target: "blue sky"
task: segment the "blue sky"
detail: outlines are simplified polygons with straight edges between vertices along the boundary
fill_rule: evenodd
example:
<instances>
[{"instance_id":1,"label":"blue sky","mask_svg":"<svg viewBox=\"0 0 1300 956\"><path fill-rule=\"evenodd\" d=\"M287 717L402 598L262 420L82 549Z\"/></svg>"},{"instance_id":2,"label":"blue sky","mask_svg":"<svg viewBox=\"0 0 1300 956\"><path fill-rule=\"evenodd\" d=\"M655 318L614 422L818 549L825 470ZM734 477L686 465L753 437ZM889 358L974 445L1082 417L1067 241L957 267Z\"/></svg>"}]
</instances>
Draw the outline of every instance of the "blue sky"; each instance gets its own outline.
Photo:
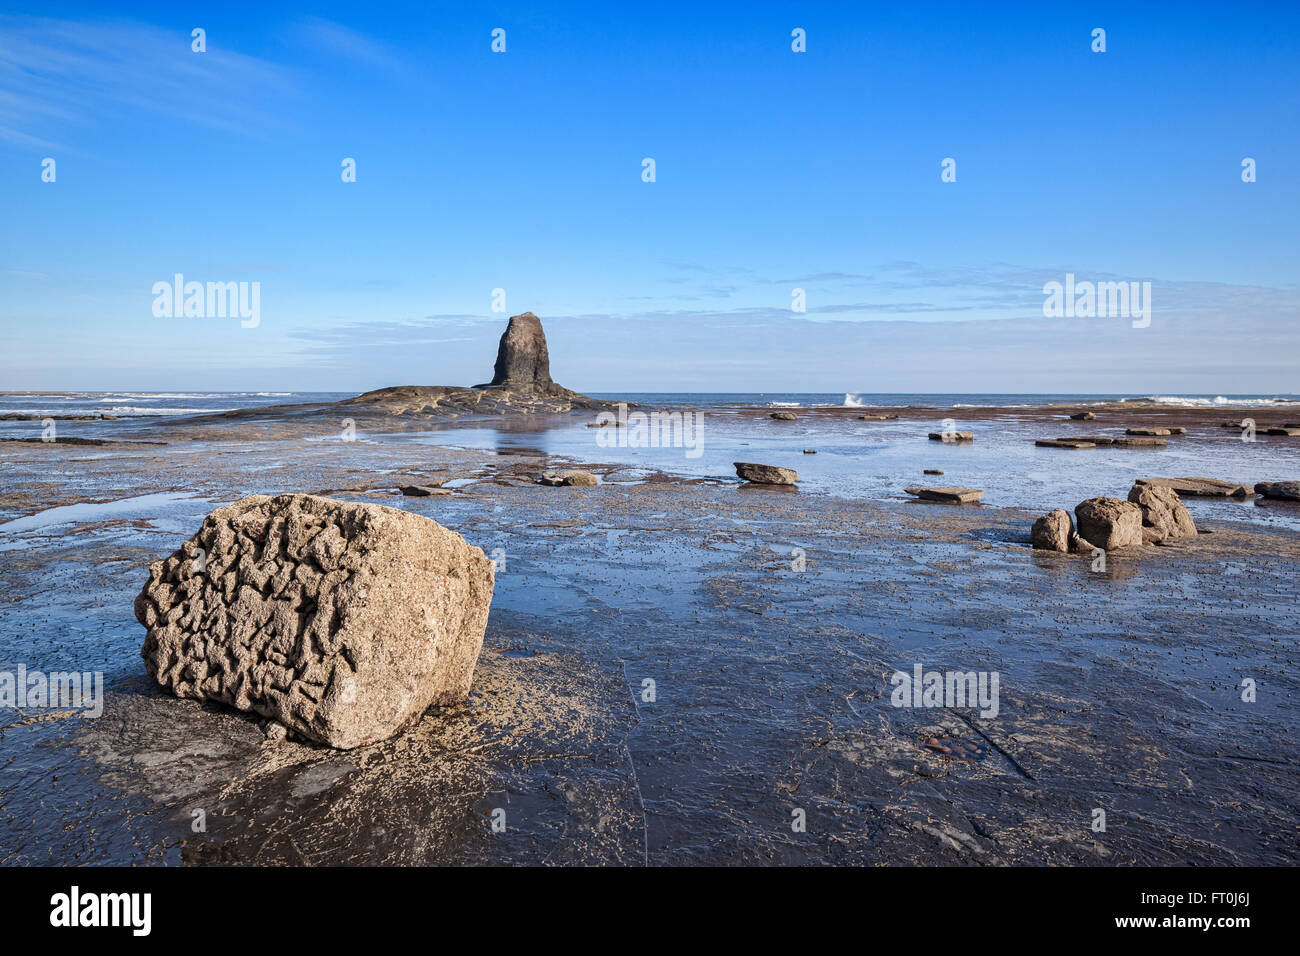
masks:
<instances>
[{"instance_id":1,"label":"blue sky","mask_svg":"<svg viewBox=\"0 0 1300 956\"><path fill-rule=\"evenodd\" d=\"M488 379L505 315L492 311L492 290L505 289L506 315L531 309L546 323L556 380L583 391L1021 391L1246 393L1300 391L1300 8L1026 4L1002 8L853 4L548 4L544 14L516 4L315 5L310 16L271 5L7 3L0 28L0 389L362 390L396 383L471 384ZM1152 282L1152 325L1136 330L1127 318L1044 319L1042 285L1065 277ZM151 287L179 272L188 280L260 282L261 324L245 330L236 318L156 318ZM1256 160L1258 182L1241 182L1242 158ZM192 28L206 29L207 52L191 52ZM357 182L340 181L343 158L357 160ZM957 182L940 182L944 158L956 159ZM806 30L807 53L791 51L793 28ZM56 159L56 182L41 182L43 158ZM793 288L806 290L807 312L791 311ZM1095 27L1106 29L1106 53L1090 50ZM656 160L656 182L642 182L642 158ZM489 49L496 27L506 30L506 53Z\"/></svg>"}]
</instances>

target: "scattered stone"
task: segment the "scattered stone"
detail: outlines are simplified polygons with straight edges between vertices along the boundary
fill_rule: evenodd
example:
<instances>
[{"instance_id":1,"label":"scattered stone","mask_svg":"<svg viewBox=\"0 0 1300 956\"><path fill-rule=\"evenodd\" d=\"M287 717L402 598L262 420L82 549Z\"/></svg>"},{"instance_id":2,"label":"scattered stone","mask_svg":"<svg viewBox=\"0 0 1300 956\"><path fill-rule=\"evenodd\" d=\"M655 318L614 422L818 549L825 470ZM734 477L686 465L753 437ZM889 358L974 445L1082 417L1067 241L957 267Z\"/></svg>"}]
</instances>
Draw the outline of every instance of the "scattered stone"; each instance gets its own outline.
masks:
<instances>
[{"instance_id":1,"label":"scattered stone","mask_svg":"<svg viewBox=\"0 0 1300 956\"><path fill-rule=\"evenodd\" d=\"M1039 440L1035 441L1035 446L1046 447L1079 449L1088 449L1097 447L1096 443L1088 441L1067 439L1056 439L1054 440Z\"/></svg>"},{"instance_id":2,"label":"scattered stone","mask_svg":"<svg viewBox=\"0 0 1300 956\"><path fill-rule=\"evenodd\" d=\"M408 485L406 486L401 486L399 490L405 496L423 497L427 496L450 495L453 493L450 489L443 488L439 485Z\"/></svg>"},{"instance_id":3,"label":"scattered stone","mask_svg":"<svg viewBox=\"0 0 1300 956\"><path fill-rule=\"evenodd\" d=\"M815 454L817 453L815 449L804 449L802 454Z\"/></svg>"},{"instance_id":4,"label":"scattered stone","mask_svg":"<svg viewBox=\"0 0 1300 956\"><path fill-rule=\"evenodd\" d=\"M799 479L797 471L781 467L755 463L741 462L734 462L733 464L739 477L750 483L761 484L792 485L797 483Z\"/></svg>"},{"instance_id":5,"label":"scattered stone","mask_svg":"<svg viewBox=\"0 0 1300 956\"><path fill-rule=\"evenodd\" d=\"M1168 428L1169 434L1179 436L1186 435L1187 431L1186 427L1180 426L1172 426Z\"/></svg>"},{"instance_id":6,"label":"scattered stone","mask_svg":"<svg viewBox=\"0 0 1300 956\"><path fill-rule=\"evenodd\" d=\"M924 474L933 475L943 475L944 471L940 469L924 469L923 472Z\"/></svg>"},{"instance_id":7,"label":"scattered stone","mask_svg":"<svg viewBox=\"0 0 1300 956\"><path fill-rule=\"evenodd\" d=\"M1074 533L1073 523L1068 512L1063 509L1056 509L1035 520L1031 530L1031 541L1034 549L1068 552L1070 548L1071 538Z\"/></svg>"},{"instance_id":8,"label":"scattered stone","mask_svg":"<svg viewBox=\"0 0 1300 956\"><path fill-rule=\"evenodd\" d=\"M1128 501L1138 505L1142 513L1142 522L1145 539L1157 542L1173 539L1197 536L1197 530L1192 518L1174 490L1164 486L1135 483L1128 495Z\"/></svg>"},{"instance_id":9,"label":"scattered stone","mask_svg":"<svg viewBox=\"0 0 1300 956\"><path fill-rule=\"evenodd\" d=\"M1254 491L1263 497L1268 499L1300 501L1300 481L1283 481L1279 482L1259 482L1254 487Z\"/></svg>"},{"instance_id":10,"label":"scattered stone","mask_svg":"<svg viewBox=\"0 0 1300 956\"><path fill-rule=\"evenodd\" d=\"M1106 551L1141 546L1143 542L1142 529L1142 509L1135 503L1107 496L1088 499L1076 506L1075 513L1079 536L1096 547Z\"/></svg>"},{"instance_id":11,"label":"scattered stone","mask_svg":"<svg viewBox=\"0 0 1300 956\"><path fill-rule=\"evenodd\" d=\"M549 486L594 486L598 484L598 478L589 471L572 469L571 470L546 471L538 478L538 483Z\"/></svg>"},{"instance_id":12,"label":"scattered stone","mask_svg":"<svg viewBox=\"0 0 1300 956\"><path fill-rule=\"evenodd\" d=\"M1212 497L1248 497L1252 491L1247 485L1207 478L1189 477L1191 478L1141 478L1136 480L1136 485L1150 485L1168 487L1181 496Z\"/></svg>"},{"instance_id":13,"label":"scattered stone","mask_svg":"<svg viewBox=\"0 0 1300 956\"><path fill-rule=\"evenodd\" d=\"M1168 436L1172 434L1171 429L1160 427L1137 427L1126 429L1126 435L1133 436Z\"/></svg>"},{"instance_id":14,"label":"scattered stone","mask_svg":"<svg viewBox=\"0 0 1300 956\"><path fill-rule=\"evenodd\" d=\"M909 487L904 489L906 493L925 500L961 504L978 502L984 494L983 490L963 488L939 488Z\"/></svg>"},{"instance_id":15,"label":"scattered stone","mask_svg":"<svg viewBox=\"0 0 1300 956\"><path fill-rule=\"evenodd\" d=\"M950 432L946 433L938 432L928 434L929 440L942 441L947 443L960 442L969 442L974 440L974 436L973 432Z\"/></svg>"},{"instance_id":16,"label":"scattered stone","mask_svg":"<svg viewBox=\"0 0 1300 956\"><path fill-rule=\"evenodd\" d=\"M1272 436L1278 436L1295 437L1300 436L1300 427L1288 426L1286 427L1270 427L1260 432L1265 435Z\"/></svg>"},{"instance_id":17,"label":"scattered stone","mask_svg":"<svg viewBox=\"0 0 1300 956\"><path fill-rule=\"evenodd\" d=\"M625 427L625 423L618 421L615 418L610 420L600 420L587 423L586 427L590 428L603 427Z\"/></svg>"},{"instance_id":18,"label":"scattered stone","mask_svg":"<svg viewBox=\"0 0 1300 956\"><path fill-rule=\"evenodd\" d=\"M1097 416L1092 411L1086 411L1078 413L1069 416L1071 420L1075 420L1088 421L1095 420Z\"/></svg>"},{"instance_id":19,"label":"scattered stone","mask_svg":"<svg viewBox=\"0 0 1300 956\"><path fill-rule=\"evenodd\" d=\"M285 740L287 736L287 730L284 725L276 721L267 721L262 728L265 739L271 742L280 742Z\"/></svg>"},{"instance_id":20,"label":"scattered stone","mask_svg":"<svg viewBox=\"0 0 1300 956\"><path fill-rule=\"evenodd\" d=\"M769 417L775 420L786 421L792 421L797 420L797 416L794 412L782 411L772 412Z\"/></svg>"},{"instance_id":21,"label":"scattered stone","mask_svg":"<svg viewBox=\"0 0 1300 956\"><path fill-rule=\"evenodd\" d=\"M135 602L135 616L148 630L141 653L149 674L178 697L216 701L260 714L307 738L339 748L352 748L388 738L416 722L430 706L465 702L484 635L494 583L493 565L480 549L426 517L383 506L292 494L248 497L210 513L199 531L169 558L151 564L149 580Z\"/></svg>"},{"instance_id":22,"label":"scattered stone","mask_svg":"<svg viewBox=\"0 0 1300 956\"><path fill-rule=\"evenodd\" d=\"M895 420L900 417L896 414L866 414L857 416L857 420L870 421L878 421Z\"/></svg>"}]
</instances>

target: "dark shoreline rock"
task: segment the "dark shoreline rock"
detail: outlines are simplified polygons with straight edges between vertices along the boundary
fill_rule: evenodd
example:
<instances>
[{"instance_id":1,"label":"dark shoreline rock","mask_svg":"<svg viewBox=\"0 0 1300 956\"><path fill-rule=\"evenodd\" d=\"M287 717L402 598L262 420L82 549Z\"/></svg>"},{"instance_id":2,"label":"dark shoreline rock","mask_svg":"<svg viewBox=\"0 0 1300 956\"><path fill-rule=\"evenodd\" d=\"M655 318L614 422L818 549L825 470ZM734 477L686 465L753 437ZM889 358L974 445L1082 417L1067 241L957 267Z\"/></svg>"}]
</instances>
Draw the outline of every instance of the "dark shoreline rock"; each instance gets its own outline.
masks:
<instances>
[{"instance_id":1,"label":"dark shoreline rock","mask_svg":"<svg viewBox=\"0 0 1300 956\"><path fill-rule=\"evenodd\" d=\"M746 481L754 484L777 485L795 485L799 479L797 470L757 463L741 462L733 462L738 476Z\"/></svg>"}]
</instances>

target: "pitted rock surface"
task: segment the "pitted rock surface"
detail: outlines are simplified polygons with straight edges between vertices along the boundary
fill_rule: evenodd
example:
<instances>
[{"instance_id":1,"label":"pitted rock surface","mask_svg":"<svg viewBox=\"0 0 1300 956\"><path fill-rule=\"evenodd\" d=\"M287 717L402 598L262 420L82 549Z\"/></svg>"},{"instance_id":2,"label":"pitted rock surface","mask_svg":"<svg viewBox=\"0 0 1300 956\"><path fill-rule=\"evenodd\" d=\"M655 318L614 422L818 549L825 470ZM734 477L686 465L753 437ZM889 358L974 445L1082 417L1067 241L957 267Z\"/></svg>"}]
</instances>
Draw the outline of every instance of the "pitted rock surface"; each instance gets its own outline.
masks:
<instances>
[{"instance_id":1,"label":"pitted rock surface","mask_svg":"<svg viewBox=\"0 0 1300 956\"><path fill-rule=\"evenodd\" d=\"M466 699L484 635L494 582L493 565L481 550L430 519L388 507L297 494L248 497L210 513L198 533L171 556L151 565L149 580L135 602L136 617L148 630L142 652L149 674L179 697L220 702L267 717L310 739L349 749L386 738L417 722L428 706L459 704Z\"/></svg>"}]
</instances>

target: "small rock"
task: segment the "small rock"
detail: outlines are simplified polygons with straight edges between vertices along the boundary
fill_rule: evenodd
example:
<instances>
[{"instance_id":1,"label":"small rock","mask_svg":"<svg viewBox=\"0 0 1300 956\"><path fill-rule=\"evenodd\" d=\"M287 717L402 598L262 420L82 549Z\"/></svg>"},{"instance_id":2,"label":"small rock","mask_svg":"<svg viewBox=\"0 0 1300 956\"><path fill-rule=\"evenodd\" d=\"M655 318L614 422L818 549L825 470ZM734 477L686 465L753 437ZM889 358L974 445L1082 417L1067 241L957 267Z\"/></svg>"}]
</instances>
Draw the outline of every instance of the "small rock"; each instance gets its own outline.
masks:
<instances>
[{"instance_id":1,"label":"small rock","mask_svg":"<svg viewBox=\"0 0 1300 956\"><path fill-rule=\"evenodd\" d=\"M1172 434L1171 429L1160 427L1137 427L1126 429L1126 434L1130 436L1168 436Z\"/></svg>"},{"instance_id":2,"label":"small rock","mask_svg":"<svg viewBox=\"0 0 1300 956\"><path fill-rule=\"evenodd\" d=\"M904 489L906 493L917 497L926 500L960 504L978 502L984 494L983 490L964 488L939 488L909 487Z\"/></svg>"},{"instance_id":3,"label":"small rock","mask_svg":"<svg viewBox=\"0 0 1300 956\"><path fill-rule=\"evenodd\" d=\"M865 414L857 416L857 420L870 421L877 421L896 420L899 416L896 414Z\"/></svg>"},{"instance_id":4,"label":"small rock","mask_svg":"<svg viewBox=\"0 0 1300 956\"><path fill-rule=\"evenodd\" d=\"M1071 420L1079 420L1086 421L1095 420L1097 416L1092 411L1084 411L1069 416Z\"/></svg>"},{"instance_id":5,"label":"small rock","mask_svg":"<svg viewBox=\"0 0 1300 956\"><path fill-rule=\"evenodd\" d=\"M814 449L804 449L802 454L815 454L818 452Z\"/></svg>"},{"instance_id":6,"label":"small rock","mask_svg":"<svg viewBox=\"0 0 1300 956\"><path fill-rule=\"evenodd\" d=\"M287 730L284 725L276 721L268 721L262 728L264 736L267 741L274 742L284 741L287 736Z\"/></svg>"},{"instance_id":7,"label":"small rock","mask_svg":"<svg viewBox=\"0 0 1300 956\"><path fill-rule=\"evenodd\" d=\"M943 475L944 471L940 469L924 469L923 472L924 474L935 475Z\"/></svg>"},{"instance_id":8,"label":"small rock","mask_svg":"<svg viewBox=\"0 0 1300 956\"><path fill-rule=\"evenodd\" d=\"M1088 449L1097 447L1096 443L1082 440L1060 439L1052 440L1035 440L1035 446L1043 447L1081 449Z\"/></svg>"},{"instance_id":9,"label":"small rock","mask_svg":"<svg viewBox=\"0 0 1300 956\"><path fill-rule=\"evenodd\" d=\"M1283 481L1279 482L1259 482L1254 487L1254 491L1263 497L1268 499L1300 501L1300 481Z\"/></svg>"},{"instance_id":10,"label":"small rock","mask_svg":"<svg viewBox=\"0 0 1300 956\"><path fill-rule=\"evenodd\" d=\"M800 479L796 470L781 467L755 463L741 462L733 462L738 476L746 481L757 484L793 485Z\"/></svg>"},{"instance_id":11,"label":"small rock","mask_svg":"<svg viewBox=\"0 0 1300 956\"><path fill-rule=\"evenodd\" d=\"M937 432L928 434L929 440L942 441L947 443L960 442L967 442L975 440L973 432Z\"/></svg>"},{"instance_id":12,"label":"small rock","mask_svg":"<svg viewBox=\"0 0 1300 956\"><path fill-rule=\"evenodd\" d=\"M1270 427L1262 431L1262 434L1270 436L1280 436L1295 437L1300 436L1300 427L1286 426L1288 427Z\"/></svg>"},{"instance_id":13,"label":"small rock","mask_svg":"<svg viewBox=\"0 0 1300 956\"><path fill-rule=\"evenodd\" d=\"M453 493L450 489L446 489L436 485L410 485L406 486L401 486L400 491L405 496L413 496L417 497L443 495L450 495Z\"/></svg>"},{"instance_id":14,"label":"small rock","mask_svg":"<svg viewBox=\"0 0 1300 956\"><path fill-rule=\"evenodd\" d=\"M797 420L797 416L795 413L786 411L780 411L776 412L772 412L769 417L775 420L786 421L792 421Z\"/></svg>"},{"instance_id":15,"label":"small rock","mask_svg":"<svg viewBox=\"0 0 1300 956\"><path fill-rule=\"evenodd\" d=\"M596 476L588 471L572 469L545 472L538 478L538 483L549 486L594 486L598 484L598 480Z\"/></svg>"}]
</instances>

